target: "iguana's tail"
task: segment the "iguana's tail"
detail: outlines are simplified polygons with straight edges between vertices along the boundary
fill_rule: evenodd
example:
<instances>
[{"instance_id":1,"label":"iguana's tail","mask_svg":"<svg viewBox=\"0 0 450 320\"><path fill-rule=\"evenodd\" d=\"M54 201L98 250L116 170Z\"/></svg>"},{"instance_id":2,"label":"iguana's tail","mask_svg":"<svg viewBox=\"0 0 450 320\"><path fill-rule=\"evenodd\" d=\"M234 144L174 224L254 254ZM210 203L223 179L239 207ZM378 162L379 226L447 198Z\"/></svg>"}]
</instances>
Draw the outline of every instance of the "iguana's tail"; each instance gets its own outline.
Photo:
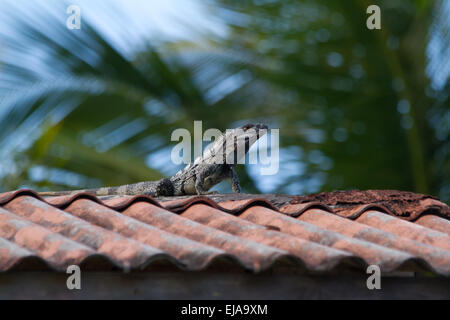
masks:
<instances>
[{"instance_id":1,"label":"iguana's tail","mask_svg":"<svg viewBox=\"0 0 450 320\"><path fill-rule=\"evenodd\" d=\"M54 196L73 195L77 193L83 193L81 192L89 193L96 196L121 195L138 195L142 194L154 196L172 196L174 193L174 188L172 183L169 178L164 178L157 181L148 181L125 185L113 187L105 187L93 189L74 190L64 191L59 191L39 192L39 195L44 196Z\"/></svg>"},{"instance_id":2,"label":"iguana's tail","mask_svg":"<svg viewBox=\"0 0 450 320\"><path fill-rule=\"evenodd\" d=\"M41 196L54 196L73 195L79 193L89 193L93 195L99 196L108 195L112 194L113 191L118 189L118 187L103 187L105 188L87 189L76 190L60 191L53 191L39 192L37 193Z\"/></svg>"}]
</instances>

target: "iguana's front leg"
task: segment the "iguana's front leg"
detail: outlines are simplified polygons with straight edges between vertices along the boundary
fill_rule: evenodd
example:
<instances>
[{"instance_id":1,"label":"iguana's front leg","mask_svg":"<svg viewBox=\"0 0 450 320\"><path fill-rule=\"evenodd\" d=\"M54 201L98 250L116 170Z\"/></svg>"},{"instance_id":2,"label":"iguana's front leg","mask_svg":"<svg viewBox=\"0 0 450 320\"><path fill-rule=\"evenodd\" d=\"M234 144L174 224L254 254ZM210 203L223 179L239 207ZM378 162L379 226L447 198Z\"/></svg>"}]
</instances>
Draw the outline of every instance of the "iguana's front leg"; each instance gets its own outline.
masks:
<instances>
[{"instance_id":1,"label":"iguana's front leg","mask_svg":"<svg viewBox=\"0 0 450 320\"><path fill-rule=\"evenodd\" d=\"M241 188L238 175L237 174L233 167L230 167L229 174L230 174L229 181L233 192L235 193L239 193L241 192Z\"/></svg>"},{"instance_id":2,"label":"iguana's front leg","mask_svg":"<svg viewBox=\"0 0 450 320\"><path fill-rule=\"evenodd\" d=\"M198 172L196 172L195 189L198 195L202 195L215 194L218 192L216 191L209 191L205 190L204 186L205 182L206 179L211 177L217 173L217 166L215 165L208 165L204 166L199 166L198 168Z\"/></svg>"}]
</instances>

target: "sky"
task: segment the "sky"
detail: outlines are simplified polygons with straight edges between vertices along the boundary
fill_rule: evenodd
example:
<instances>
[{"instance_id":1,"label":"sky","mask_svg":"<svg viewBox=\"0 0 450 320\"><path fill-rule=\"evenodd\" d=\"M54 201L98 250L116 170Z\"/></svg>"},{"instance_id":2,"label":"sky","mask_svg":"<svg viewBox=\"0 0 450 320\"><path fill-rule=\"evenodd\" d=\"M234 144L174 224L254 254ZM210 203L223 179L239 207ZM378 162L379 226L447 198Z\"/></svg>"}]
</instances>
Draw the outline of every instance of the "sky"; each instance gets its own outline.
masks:
<instances>
[{"instance_id":1,"label":"sky","mask_svg":"<svg viewBox=\"0 0 450 320\"><path fill-rule=\"evenodd\" d=\"M81 28L84 18L100 30L120 48L126 52L129 47L139 51L139 44L148 39L187 40L200 41L206 34L210 36L225 36L227 31L226 26L214 17L214 6L208 5L209 1L189 0L94 0L6 0L0 0L0 11L7 10L23 10L26 14L38 18L42 7L53 10L56 16L64 21L70 16L65 11L69 5L78 5L81 10ZM0 19L0 30L5 33L12 31L14 27L5 19Z\"/></svg>"},{"instance_id":2,"label":"sky","mask_svg":"<svg viewBox=\"0 0 450 320\"><path fill-rule=\"evenodd\" d=\"M224 24L213 18L211 13L212 7L203 4L199 1L193 0L166 0L162 1L152 0L148 1L136 0L99 0L95 1L83 0L71 1L75 4L78 3L81 8L85 8L86 17L105 34L116 42L120 47L124 47L123 39L126 39L135 41L134 50L139 50L139 45L146 40L152 39L201 41L206 33L210 36L224 36L226 33L226 28ZM124 13L119 17L115 17L109 12L115 12L115 10L108 10L115 7L119 8ZM128 20L128 22L115 25L115 19ZM124 25L127 26L126 30L118 29Z\"/></svg>"},{"instance_id":3,"label":"sky","mask_svg":"<svg viewBox=\"0 0 450 320\"><path fill-rule=\"evenodd\" d=\"M428 73L431 77L431 84L434 89L441 90L447 81L450 75L450 32L449 34L450 26L450 0L445 0L440 8L435 8L435 20L430 33L430 39L427 50L427 54L430 61L427 69Z\"/></svg>"}]
</instances>

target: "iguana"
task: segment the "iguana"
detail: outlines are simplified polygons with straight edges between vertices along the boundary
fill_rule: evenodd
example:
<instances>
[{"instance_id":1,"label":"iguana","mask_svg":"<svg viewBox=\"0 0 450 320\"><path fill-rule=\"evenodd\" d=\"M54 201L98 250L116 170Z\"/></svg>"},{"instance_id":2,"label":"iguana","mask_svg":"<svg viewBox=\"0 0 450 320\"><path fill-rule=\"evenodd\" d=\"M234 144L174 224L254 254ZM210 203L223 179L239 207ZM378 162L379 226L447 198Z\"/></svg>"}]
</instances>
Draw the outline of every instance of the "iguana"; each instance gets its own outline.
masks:
<instances>
[{"instance_id":1,"label":"iguana","mask_svg":"<svg viewBox=\"0 0 450 320\"><path fill-rule=\"evenodd\" d=\"M207 191L225 179L229 180L233 192L239 193L241 189L238 177L234 169L239 160L245 155L253 144L262 136L267 133L267 126L263 124L247 124L232 130L228 130L218 138L204 151L202 155L196 158L194 162L189 164L170 178L165 178L155 181L147 181L131 184L113 187L105 187L93 189L47 192L40 192L40 196L52 196L69 195L81 192L86 192L97 196L118 195L138 195L142 194L156 197L163 196L198 195L216 193Z\"/></svg>"}]
</instances>

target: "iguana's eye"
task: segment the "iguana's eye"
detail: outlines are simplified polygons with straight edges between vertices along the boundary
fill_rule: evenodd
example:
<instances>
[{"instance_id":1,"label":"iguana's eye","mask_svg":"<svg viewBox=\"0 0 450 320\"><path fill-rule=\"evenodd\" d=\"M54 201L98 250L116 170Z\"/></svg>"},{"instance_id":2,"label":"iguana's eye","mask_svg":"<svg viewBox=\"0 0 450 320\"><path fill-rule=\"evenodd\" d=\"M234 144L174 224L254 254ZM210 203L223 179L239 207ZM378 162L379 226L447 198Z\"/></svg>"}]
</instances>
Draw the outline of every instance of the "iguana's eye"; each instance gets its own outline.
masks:
<instances>
[{"instance_id":1,"label":"iguana's eye","mask_svg":"<svg viewBox=\"0 0 450 320\"><path fill-rule=\"evenodd\" d=\"M244 131L245 131L249 129L254 127L254 125L252 124L247 124L241 127Z\"/></svg>"},{"instance_id":2,"label":"iguana's eye","mask_svg":"<svg viewBox=\"0 0 450 320\"><path fill-rule=\"evenodd\" d=\"M268 126L264 124L260 123L261 124L257 124L255 127L258 129L263 129L268 130Z\"/></svg>"}]
</instances>

